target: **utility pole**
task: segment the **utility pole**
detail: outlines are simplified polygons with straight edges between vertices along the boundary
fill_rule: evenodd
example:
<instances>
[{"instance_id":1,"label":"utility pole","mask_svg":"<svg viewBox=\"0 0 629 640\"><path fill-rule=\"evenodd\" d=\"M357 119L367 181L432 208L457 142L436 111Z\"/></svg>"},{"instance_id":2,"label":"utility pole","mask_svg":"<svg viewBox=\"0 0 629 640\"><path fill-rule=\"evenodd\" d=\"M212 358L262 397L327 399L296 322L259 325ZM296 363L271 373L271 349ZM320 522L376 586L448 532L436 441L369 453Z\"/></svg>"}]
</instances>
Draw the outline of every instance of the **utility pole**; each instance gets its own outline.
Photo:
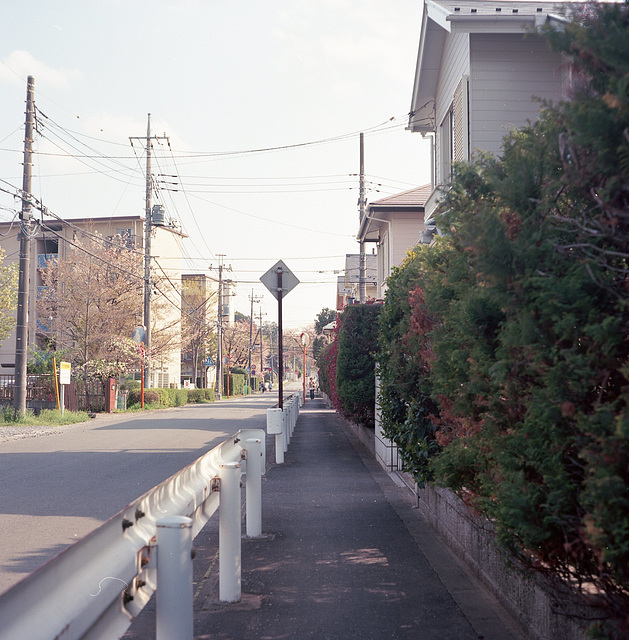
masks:
<instances>
[{"instance_id":1,"label":"utility pole","mask_svg":"<svg viewBox=\"0 0 629 640\"><path fill-rule=\"evenodd\" d=\"M365 213L365 186L364 163L364 135L361 131L360 136L360 161L359 184L359 228L362 223ZM366 301L366 266L365 245L364 241L360 240L359 289L359 302L364 304Z\"/></svg>"},{"instance_id":2,"label":"utility pole","mask_svg":"<svg viewBox=\"0 0 629 640\"><path fill-rule=\"evenodd\" d=\"M223 266L222 261L224 257L224 254L217 254L220 261L218 268L219 276L218 305L218 314L217 319L218 323L217 328L217 363L216 368L217 374L216 387L217 399L221 399L223 388L222 357L222 328L223 306L223 285L222 278Z\"/></svg>"},{"instance_id":3,"label":"utility pole","mask_svg":"<svg viewBox=\"0 0 629 640\"><path fill-rule=\"evenodd\" d=\"M260 334L260 369L262 377L262 381L264 384L264 377L263 354L263 336L262 317L263 313L260 307L259 320L260 326L259 330Z\"/></svg>"},{"instance_id":4,"label":"utility pole","mask_svg":"<svg viewBox=\"0 0 629 640\"><path fill-rule=\"evenodd\" d=\"M169 140L167 136L151 136L151 116L149 112L147 120L147 130L146 137L129 137L133 147L133 140L145 140L146 148L145 216L144 229L144 282L143 315L146 338L144 348L148 356L145 361L144 378L147 386L150 386L151 337L151 295L152 285L150 275L151 249L152 223L152 165L151 160L152 140Z\"/></svg>"},{"instance_id":5,"label":"utility pole","mask_svg":"<svg viewBox=\"0 0 629 640\"><path fill-rule=\"evenodd\" d=\"M254 319L253 310L254 302L260 302L261 298L254 296L254 292L252 288L250 299L251 303L250 328L249 344L248 363L248 368L249 386L251 386L251 363L253 336L253 327Z\"/></svg>"},{"instance_id":6,"label":"utility pole","mask_svg":"<svg viewBox=\"0 0 629 640\"><path fill-rule=\"evenodd\" d=\"M22 415L26 414L27 378L28 320L29 294L30 284L30 261L32 232L31 223L31 205L32 147L35 116L34 93L34 79L31 75L27 77L26 114L23 165L22 204L20 216L20 244L16 339L14 401L14 407L17 414Z\"/></svg>"},{"instance_id":7,"label":"utility pole","mask_svg":"<svg viewBox=\"0 0 629 640\"><path fill-rule=\"evenodd\" d=\"M225 267L223 261L225 254L216 254L219 260L218 269L218 303L217 326L217 356L216 371L217 373L216 388L217 399L221 398L223 390L223 375L222 371L223 347L223 309L224 303L223 270L232 271L232 266ZM209 269L212 269L211 264Z\"/></svg>"}]
</instances>

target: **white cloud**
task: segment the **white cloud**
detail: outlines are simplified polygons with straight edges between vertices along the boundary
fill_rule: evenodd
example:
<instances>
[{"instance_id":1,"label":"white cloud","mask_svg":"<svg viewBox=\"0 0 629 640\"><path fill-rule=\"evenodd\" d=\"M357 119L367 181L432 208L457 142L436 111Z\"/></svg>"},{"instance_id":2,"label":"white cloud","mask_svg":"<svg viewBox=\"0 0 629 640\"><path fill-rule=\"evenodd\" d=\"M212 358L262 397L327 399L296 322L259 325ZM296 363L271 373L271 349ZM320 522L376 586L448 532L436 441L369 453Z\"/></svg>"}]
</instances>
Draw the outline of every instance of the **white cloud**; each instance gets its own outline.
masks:
<instances>
[{"instance_id":1,"label":"white cloud","mask_svg":"<svg viewBox=\"0 0 629 640\"><path fill-rule=\"evenodd\" d=\"M80 71L75 69L55 69L36 59L27 51L21 50L15 50L2 60L0 67L0 81L11 82L25 81L28 75L34 76L38 85L43 85L58 88L64 88L68 86L82 75Z\"/></svg>"}]
</instances>

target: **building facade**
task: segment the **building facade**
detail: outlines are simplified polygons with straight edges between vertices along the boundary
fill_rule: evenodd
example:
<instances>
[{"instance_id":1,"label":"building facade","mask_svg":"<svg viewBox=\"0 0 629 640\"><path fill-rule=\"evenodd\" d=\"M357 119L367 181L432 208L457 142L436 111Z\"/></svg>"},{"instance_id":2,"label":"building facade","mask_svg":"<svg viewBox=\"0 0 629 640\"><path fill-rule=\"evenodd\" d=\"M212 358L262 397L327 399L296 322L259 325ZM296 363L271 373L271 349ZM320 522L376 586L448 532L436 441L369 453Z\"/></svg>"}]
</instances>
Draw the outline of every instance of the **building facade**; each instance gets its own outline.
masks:
<instances>
[{"instance_id":1,"label":"building facade","mask_svg":"<svg viewBox=\"0 0 629 640\"><path fill-rule=\"evenodd\" d=\"M216 363L217 357L216 344L219 298L218 283L204 274L182 274L182 310L183 314L182 323L184 329L183 336L181 366L182 382L202 388L214 388L216 380Z\"/></svg>"},{"instance_id":2,"label":"building facade","mask_svg":"<svg viewBox=\"0 0 629 640\"><path fill-rule=\"evenodd\" d=\"M393 266L400 266L405 258L409 249L421 242L424 229L424 206L431 192L431 185L426 185L375 201L367 206L359 228L359 240L365 243L374 243L377 249L376 299L383 299L386 292L386 282Z\"/></svg>"},{"instance_id":3,"label":"building facade","mask_svg":"<svg viewBox=\"0 0 629 640\"><path fill-rule=\"evenodd\" d=\"M542 100L558 101L566 96L571 80L569 62L560 54L551 51L546 40L538 30L548 23L559 25L567 19L562 15L569 5L559 2L482 1L425 0L408 128L432 139L432 192L426 203L426 219L430 224L441 192L450 180L453 162L467 161L480 151L499 155L503 138L510 131L537 119Z\"/></svg>"},{"instance_id":4,"label":"building facade","mask_svg":"<svg viewBox=\"0 0 629 640\"><path fill-rule=\"evenodd\" d=\"M348 305L353 304L359 300L360 278L360 254L346 254L344 275L338 276L337 283L337 303L336 307L337 311L341 311ZM374 252L370 254L365 254L365 289L367 302L372 302L377 299L378 285L377 287L378 269L377 263L378 257Z\"/></svg>"},{"instance_id":5,"label":"building facade","mask_svg":"<svg viewBox=\"0 0 629 640\"><path fill-rule=\"evenodd\" d=\"M97 262L102 260L94 246L118 248L126 254L135 255L141 265L144 249L144 218L137 215L106 218L88 218L46 221L36 226L31 241L31 255L29 276L28 343L29 349L43 346L50 340L52 328L50 318L39 317L38 300L45 292L43 271L50 262L61 262L76 252L88 254ZM153 225L151 239L151 290L152 328L157 334L162 327L168 327L170 344L157 357L151 368L151 380L147 381L147 386L180 386L181 302L181 267L183 235L173 224ZM19 262L20 228L17 223L0 222L0 245L6 252L5 263ZM13 374L15 365L15 330L0 345L0 369L2 373ZM136 273L137 287L140 293L144 287L143 270ZM140 305L133 319L138 326L143 324L143 311Z\"/></svg>"}]
</instances>

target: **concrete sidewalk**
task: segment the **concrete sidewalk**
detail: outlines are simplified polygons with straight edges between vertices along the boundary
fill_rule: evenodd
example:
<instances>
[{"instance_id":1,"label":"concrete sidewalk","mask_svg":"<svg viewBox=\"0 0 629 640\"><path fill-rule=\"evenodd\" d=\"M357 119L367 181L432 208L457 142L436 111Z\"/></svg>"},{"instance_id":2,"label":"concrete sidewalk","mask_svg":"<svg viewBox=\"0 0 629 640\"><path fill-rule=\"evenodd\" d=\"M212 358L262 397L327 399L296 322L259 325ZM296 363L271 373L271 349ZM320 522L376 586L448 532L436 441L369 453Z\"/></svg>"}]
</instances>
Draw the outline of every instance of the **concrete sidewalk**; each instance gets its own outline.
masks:
<instances>
[{"instance_id":1,"label":"concrete sidewalk","mask_svg":"<svg viewBox=\"0 0 629 640\"><path fill-rule=\"evenodd\" d=\"M504 640L524 637L498 604L448 549L415 507L410 492L379 466L332 410L328 410L319 398L304 405L283 466L271 464L263 481L263 538L242 540L242 602L226 606L218 603L217 518L213 518L195 540L195 638L218 640L342 640L354 639L369 640ZM150 603L124 637L129 640L155 638L154 606ZM275 460L274 451L268 450L267 463Z\"/></svg>"}]
</instances>

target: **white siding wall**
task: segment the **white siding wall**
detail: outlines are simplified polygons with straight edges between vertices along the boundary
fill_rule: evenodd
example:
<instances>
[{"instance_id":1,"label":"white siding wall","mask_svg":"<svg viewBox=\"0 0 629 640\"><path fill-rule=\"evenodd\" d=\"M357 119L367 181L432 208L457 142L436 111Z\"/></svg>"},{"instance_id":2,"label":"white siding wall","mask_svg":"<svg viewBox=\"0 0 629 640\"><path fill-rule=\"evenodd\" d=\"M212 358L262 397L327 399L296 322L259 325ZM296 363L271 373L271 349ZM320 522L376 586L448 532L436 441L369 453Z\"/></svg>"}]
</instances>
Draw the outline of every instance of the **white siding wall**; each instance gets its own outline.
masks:
<instances>
[{"instance_id":1,"label":"white siding wall","mask_svg":"<svg viewBox=\"0 0 629 640\"><path fill-rule=\"evenodd\" d=\"M393 240L391 250L391 264L394 266L400 266L406 256L408 250L416 246L418 242L424 227L422 214L403 213L399 212L391 215L392 236Z\"/></svg>"},{"instance_id":2,"label":"white siding wall","mask_svg":"<svg viewBox=\"0 0 629 640\"><path fill-rule=\"evenodd\" d=\"M469 34L454 34L446 38L441 66L441 75L438 85L435 109L436 117L437 137L439 134L439 128L453 101L455 91L462 77L469 74L470 70L469 45ZM441 156L441 148L440 141L436 139L435 148L437 157L435 159L437 170L437 184L444 184L444 177L440 174L443 164Z\"/></svg>"},{"instance_id":3,"label":"white siding wall","mask_svg":"<svg viewBox=\"0 0 629 640\"><path fill-rule=\"evenodd\" d=\"M509 130L537 119L540 104L531 98L536 96L555 101L560 100L565 72L563 68L561 55L550 52L544 38L531 34L519 36L514 34L471 34L470 40L470 129L472 154L476 148L499 154L502 140Z\"/></svg>"}]
</instances>

